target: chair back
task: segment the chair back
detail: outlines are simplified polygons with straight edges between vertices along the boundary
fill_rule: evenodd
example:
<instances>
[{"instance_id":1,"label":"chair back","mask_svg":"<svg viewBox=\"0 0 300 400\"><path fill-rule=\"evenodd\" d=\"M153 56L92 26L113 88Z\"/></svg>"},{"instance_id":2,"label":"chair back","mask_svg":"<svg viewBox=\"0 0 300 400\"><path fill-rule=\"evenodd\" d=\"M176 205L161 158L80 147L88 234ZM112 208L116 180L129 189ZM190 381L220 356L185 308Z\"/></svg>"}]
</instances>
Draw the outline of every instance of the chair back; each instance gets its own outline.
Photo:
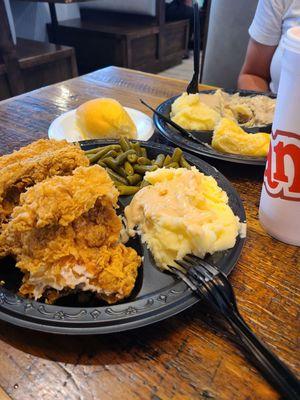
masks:
<instances>
[{"instance_id":1,"label":"chair back","mask_svg":"<svg viewBox=\"0 0 300 400\"><path fill-rule=\"evenodd\" d=\"M251 23L255 13L258 0L210 0L208 7L207 27L205 36L204 51L202 62L201 75L201 82L205 84L209 84L229 89L236 88L238 76L244 61L249 38L248 29Z\"/></svg>"},{"instance_id":2,"label":"chair back","mask_svg":"<svg viewBox=\"0 0 300 400\"><path fill-rule=\"evenodd\" d=\"M16 48L14 40L15 36L15 31L12 32L11 28L13 21L10 9L8 0L0 0L0 25L1 29L0 36L0 63L4 64L10 91L12 96L20 94L24 92L24 85L20 67L16 51Z\"/></svg>"},{"instance_id":3,"label":"chair back","mask_svg":"<svg viewBox=\"0 0 300 400\"><path fill-rule=\"evenodd\" d=\"M145 15L155 17L157 12L156 5L157 1L155 0L110 0L96 0L88 2L79 3L79 7L82 8L88 9L88 8L112 12L134 14Z\"/></svg>"},{"instance_id":4,"label":"chair back","mask_svg":"<svg viewBox=\"0 0 300 400\"><path fill-rule=\"evenodd\" d=\"M12 13L10 4L9 0L4 0L4 2L6 10L8 21L10 29L11 34L14 44L16 44L16 35L15 26Z\"/></svg>"}]
</instances>

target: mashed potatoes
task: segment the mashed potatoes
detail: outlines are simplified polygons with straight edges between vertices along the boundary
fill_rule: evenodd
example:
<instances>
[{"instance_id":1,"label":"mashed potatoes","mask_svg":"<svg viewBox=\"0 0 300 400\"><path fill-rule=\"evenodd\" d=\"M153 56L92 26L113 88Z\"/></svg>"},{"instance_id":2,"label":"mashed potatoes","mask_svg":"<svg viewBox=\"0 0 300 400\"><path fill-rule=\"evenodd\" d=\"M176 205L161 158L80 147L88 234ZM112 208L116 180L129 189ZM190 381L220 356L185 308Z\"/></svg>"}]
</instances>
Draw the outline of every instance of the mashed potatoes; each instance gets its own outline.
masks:
<instances>
[{"instance_id":1,"label":"mashed potatoes","mask_svg":"<svg viewBox=\"0 0 300 400\"><path fill-rule=\"evenodd\" d=\"M99 99L90 100L79 106L76 112L77 118L77 122L85 139L110 138L117 138L121 136L125 136L129 138L135 138L137 133L136 126L126 111L118 101L108 98L97 98Z\"/></svg>"},{"instance_id":2,"label":"mashed potatoes","mask_svg":"<svg viewBox=\"0 0 300 400\"><path fill-rule=\"evenodd\" d=\"M214 131L212 142L212 146L215 150L227 153L259 157L260 156L267 156L270 142L270 134L262 133L251 134L247 133L234 121L228 118L222 118Z\"/></svg>"},{"instance_id":3,"label":"mashed potatoes","mask_svg":"<svg viewBox=\"0 0 300 400\"><path fill-rule=\"evenodd\" d=\"M263 95L251 96L241 96L237 93L231 95L219 89L211 94L204 93L194 94L183 93L180 97L176 99L171 108L171 119L178 124L188 130L213 130L222 117L227 117L233 119L240 124L246 127L261 126L272 123L273 119L276 100Z\"/></svg>"},{"instance_id":4,"label":"mashed potatoes","mask_svg":"<svg viewBox=\"0 0 300 400\"><path fill-rule=\"evenodd\" d=\"M191 253L203 258L207 252L211 254L217 251L232 248L235 244L240 227L239 218L235 216L228 204L227 194L218 186L214 178L201 173L194 167L190 170L184 168L176 169L160 169L146 174L145 178L151 185L143 188L134 196L131 203L125 210L130 235L135 235L134 226L138 229L153 255L158 266L165 269L169 265L174 265L174 260L180 260L187 254Z\"/></svg>"},{"instance_id":5,"label":"mashed potatoes","mask_svg":"<svg viewBox=\"0 0 300 400\"><path fill-rule=\"evenodd\" d=\"M246 127L263 126L272 123L274 115L275 110L276 100L267 96L263 95L249 96L240 96L239 93L235 93L235 94L225 98L224 103L224 111L222 116L226 116L226 110L231 111L235 119L241 124ZM226 95L227 94L219 89L217 92L221 93L220 96Z\"/></svg>"},{"instance_id":6,"label":"mashed potatoes","mask_svg":"<svg viewBox=\"0 0 300 400\"><path fill-rule=\"evenodd\" d=\"M211 108L202 102L201 102L198 94L191 94L183 93L179 98L174 101L171 108L171 119L176 123L186 129L191 130L213 130L215 126L220 119L220 115L215 111Z\"/></svg>"}]
</instances>

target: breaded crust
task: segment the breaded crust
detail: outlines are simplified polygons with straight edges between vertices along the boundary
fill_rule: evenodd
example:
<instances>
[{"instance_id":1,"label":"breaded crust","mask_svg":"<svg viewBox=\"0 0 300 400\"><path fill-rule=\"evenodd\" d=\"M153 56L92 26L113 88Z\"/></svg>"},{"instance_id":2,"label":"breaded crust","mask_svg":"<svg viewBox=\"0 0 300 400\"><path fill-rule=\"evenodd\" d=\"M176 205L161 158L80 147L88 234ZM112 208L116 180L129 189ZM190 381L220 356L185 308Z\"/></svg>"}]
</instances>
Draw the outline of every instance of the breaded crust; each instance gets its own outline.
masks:
<instances>
[{"instance_id":1,"label":"breaded crust","mask_svg":"<svg viewBox=\"0 0 300 400\"><path fill-rule=\"evenodd\" d=\"M121 222L115 211L117 206L118 192L108 174L102 167L96 165L88 168L81 167L76 169L71 176L49 178L37 184L21 195L19 206L15 207L10 221L4 225L0 240L0 255L11 254L15 256L17 260L16 266L21 269L24 274L23 284L20 289L21 294L38 300L50 288L59 292L74 289L93 291L108 302L112 303L129 296L134 286L141 259L133 249L129 248L118 242L121 229Z\"/></svg>"}]
</instances>

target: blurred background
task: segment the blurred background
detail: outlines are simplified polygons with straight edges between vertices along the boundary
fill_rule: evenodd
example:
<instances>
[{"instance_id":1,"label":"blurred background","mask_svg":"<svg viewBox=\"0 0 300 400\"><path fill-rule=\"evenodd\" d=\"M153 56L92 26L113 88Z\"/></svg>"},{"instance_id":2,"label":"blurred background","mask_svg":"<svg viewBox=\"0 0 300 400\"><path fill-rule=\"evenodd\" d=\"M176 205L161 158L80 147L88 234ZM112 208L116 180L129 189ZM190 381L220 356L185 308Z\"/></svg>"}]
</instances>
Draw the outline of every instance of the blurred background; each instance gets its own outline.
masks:
<instances>
[{"instance_id":1,"label":"blurred background","mask_svg":"<svg viewBox=\"0 0 300 400\"><path fill-rule=\"evenodd\" d=\"M97 0L91 1L69 0L33 0L29 1L17 0L0 0L0 100L8 97L112 65L159 74L173 78L190 80L193 68L193 0ZM201 82L223 87L234 88L245 55L248 38L248 28L254 16L257 0L198 0L200 12L201 30Z\"/></svg>"}]
</instances>

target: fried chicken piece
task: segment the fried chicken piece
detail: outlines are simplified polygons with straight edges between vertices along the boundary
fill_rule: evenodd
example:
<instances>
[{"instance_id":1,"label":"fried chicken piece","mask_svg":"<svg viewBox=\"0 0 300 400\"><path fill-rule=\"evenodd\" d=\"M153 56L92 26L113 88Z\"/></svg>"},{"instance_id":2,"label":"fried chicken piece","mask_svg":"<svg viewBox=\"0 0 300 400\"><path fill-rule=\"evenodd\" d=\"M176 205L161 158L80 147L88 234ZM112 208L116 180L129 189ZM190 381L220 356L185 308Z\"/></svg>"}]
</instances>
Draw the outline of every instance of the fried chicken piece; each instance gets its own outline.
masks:
<instances>
[{"instance_id":1,"label":"fried chicken piece","mask_svg":"<svg viewBox=\"0 0 300 400\"><path fill-rule=\"evenodd\" d=\"M121 229L121 222L115 211L117 206L118 192L108 174L102 167L97 165L87 168L80 167L75 170L72 176L49 178L37 184L21 195L20 200L20 205L14 209L11 220L4 226L0 241L0 256L11 254L16 256L17 262L16 266L24 272L23 284L19 290L22 295L37 299L41 297L50 288L60 291L65 291L69 289L78 289L96 292L102 298L109 303L113 303L128 296L133 289L141 259L133 249L129 248L118 242Z\"/></svg>"},{"instance_id":2,"label":"fried chicken piece","mask_svg":"<svg viewBox=\"0 0 300 400\"><path fill-rule=\"evenodd\" d=\"M35 183L43 181L45 178L57 175L69 175L76 168L80 166L88 166L89 162L83 151L79 148L64 141L44 140L40 140L23 148L18 151L0 158L0 224L7 221L15 206L19 204L20 193L24 192L27 188L34 185Z\"/></svg>"},{"instance_id":3,"label":"fried chicken piece","mask_svg":"<svg viewBox=\"0 0 300 400\"><path fill-rule=\"evenodd\" d=\"M67 142L64 140L60 141L44 139L40 139L28 145L23 147L18 150L12 151L14 152L0 157L0 169L5 167L11 164L22 161L22 160L34 157L46 152L49 152L57 150L66 146Z\"/></svg>"}]
</instances>

